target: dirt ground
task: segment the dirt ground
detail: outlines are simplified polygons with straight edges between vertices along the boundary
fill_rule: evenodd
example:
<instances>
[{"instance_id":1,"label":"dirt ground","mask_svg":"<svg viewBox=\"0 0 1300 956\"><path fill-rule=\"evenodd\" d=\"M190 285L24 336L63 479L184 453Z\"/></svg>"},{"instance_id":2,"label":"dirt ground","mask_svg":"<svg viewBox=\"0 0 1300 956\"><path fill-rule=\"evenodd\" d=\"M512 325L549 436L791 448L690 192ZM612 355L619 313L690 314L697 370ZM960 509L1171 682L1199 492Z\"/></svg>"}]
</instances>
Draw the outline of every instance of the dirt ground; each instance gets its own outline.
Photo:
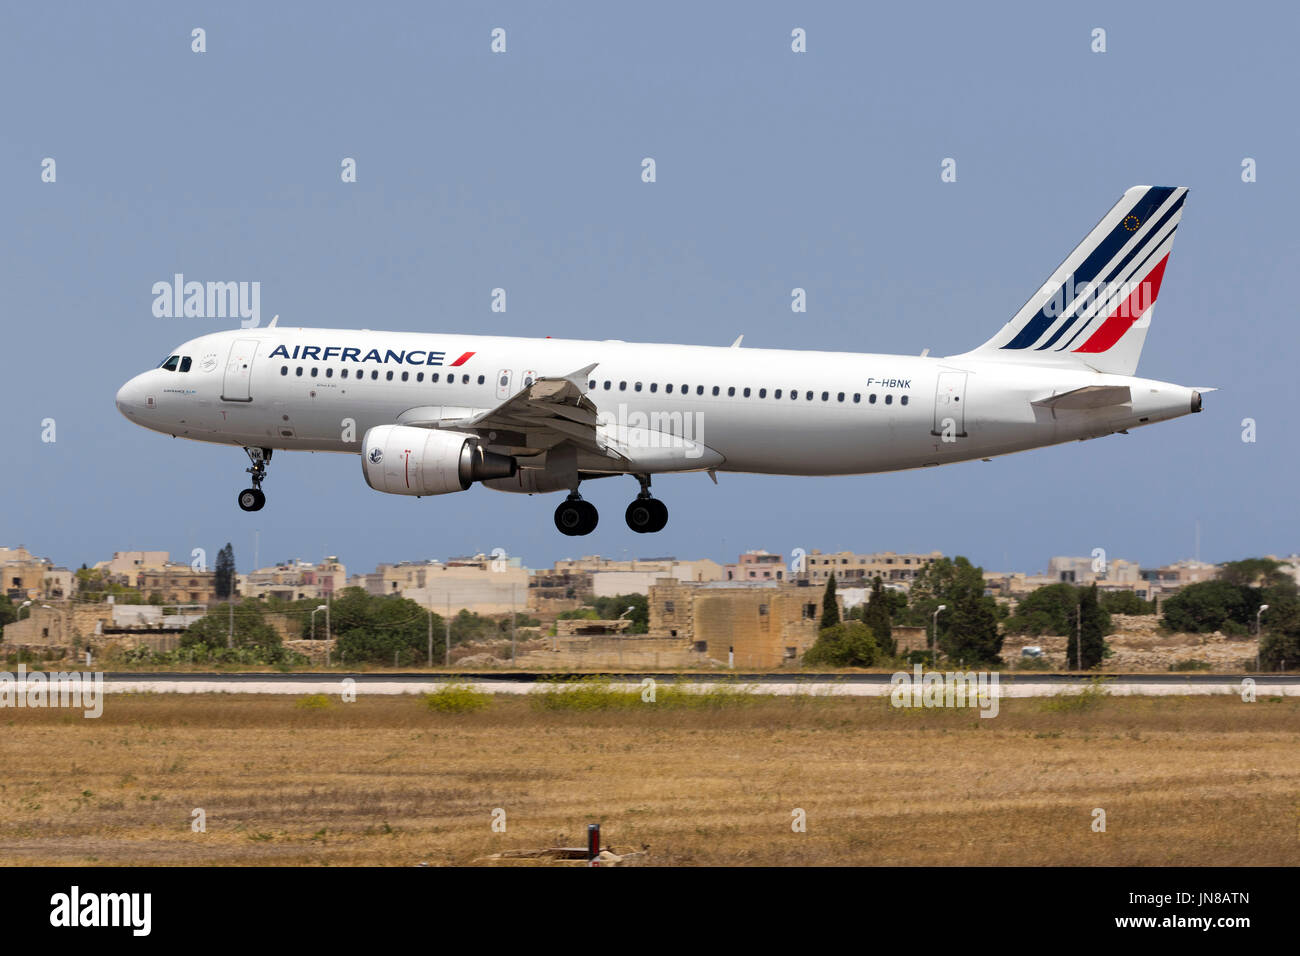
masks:
<instances>
[{"instance_id":1,"label":"dirt ground","mask_svg":"<svg viewBox=\"0 0 1300 956\"><path fill-rule=\"evenodd\" d=\"M999 717L981 720L977 711L893 709L885 698L769 699L714 708L645 707L583 712L540 710L527 699L498 697L477 713L433 713L416 697L372 697L308 710L294 697L250 695L143 695L111 697L100 720L54 710L6 710L0 745L0 858L10 864L466 865L498 851L581 843L588 822L602 822L606 844L620 851L648 846L647 865L978 864L1293 865L1300 861L1300 699L1212 697L1114 698L1067 706L1039 699L1004 701ZM1105 810L1105 832L1094 832L1095 809ZM192 829L196 808L204 813L206 833ZM807 831L794 832L799 810Z\"/></svg>"}]
</instances>

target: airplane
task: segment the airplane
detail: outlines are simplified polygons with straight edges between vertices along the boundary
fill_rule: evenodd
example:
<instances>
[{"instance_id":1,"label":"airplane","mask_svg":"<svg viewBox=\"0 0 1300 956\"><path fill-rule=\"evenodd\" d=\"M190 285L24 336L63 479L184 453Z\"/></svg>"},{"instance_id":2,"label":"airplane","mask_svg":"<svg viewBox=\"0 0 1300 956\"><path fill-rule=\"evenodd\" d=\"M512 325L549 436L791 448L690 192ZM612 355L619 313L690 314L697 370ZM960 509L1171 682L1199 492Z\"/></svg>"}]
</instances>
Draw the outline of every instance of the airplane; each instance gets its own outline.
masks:
<instances>
[{"instance_id":1,"label":"airplane","mask_svg":"<svg viewBox=\"0 0 1300 956\"><path fill-rule=\"evenodd\" d=\"M1108 435L1202 411L1202 389L1134 377L1188 188L1137 186L1130 188L1015 315L990 339L970 352L940 357L746 348L739 337L730 347L314 328L265 327L214 332L180 344L159 366L129 379L116 394L116 406L132 423L176 437L242 446L250 459L251 486L237 495L242 511L259 511L273 450L359 453L365 482L378 492L419 497L464 492L475 482L495 491L531 494L569 492L553 513L555 526L564 535L587 535L598 526L598 510L578 493L582 482L614 475L633 475L641 488L624 513L627 526L636 533L656 533L667 525L668 509L651 491L652 476L693 472L798 475L851 475L930 467Z\"/></svg>"}]
</instances>

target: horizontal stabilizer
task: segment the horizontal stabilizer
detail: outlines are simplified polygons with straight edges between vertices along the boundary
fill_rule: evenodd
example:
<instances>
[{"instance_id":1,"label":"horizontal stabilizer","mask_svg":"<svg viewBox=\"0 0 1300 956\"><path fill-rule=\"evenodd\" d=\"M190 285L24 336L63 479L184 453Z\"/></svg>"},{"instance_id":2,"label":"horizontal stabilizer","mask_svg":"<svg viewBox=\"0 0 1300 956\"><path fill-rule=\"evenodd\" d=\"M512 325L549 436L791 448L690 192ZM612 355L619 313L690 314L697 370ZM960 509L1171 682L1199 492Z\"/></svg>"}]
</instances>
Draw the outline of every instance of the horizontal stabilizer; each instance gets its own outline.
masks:
<instances>
[{"instance_id":1,"label":"horizontal stabilizer","mask_svg":"<svg viewBox=\"0 0 1300 956\"><path fill-rule=\"evenodd\" d=\"M1129 386L1085 386L1045 399L1032 402L1034 406L1063 410L1092 409L1124 404L1131 402L1131 392Z\"/></svg>"}]
</instances>

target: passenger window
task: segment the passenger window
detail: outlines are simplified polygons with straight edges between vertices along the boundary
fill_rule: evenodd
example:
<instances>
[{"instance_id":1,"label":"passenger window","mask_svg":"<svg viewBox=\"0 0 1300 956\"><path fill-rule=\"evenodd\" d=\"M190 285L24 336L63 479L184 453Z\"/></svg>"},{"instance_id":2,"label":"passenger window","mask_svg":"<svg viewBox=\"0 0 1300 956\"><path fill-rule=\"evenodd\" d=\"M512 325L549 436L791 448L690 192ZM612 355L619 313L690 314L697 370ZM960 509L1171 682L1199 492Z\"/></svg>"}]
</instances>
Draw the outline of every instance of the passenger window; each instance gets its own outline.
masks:
<instances>
[{"instance_id":1,"label":"passenger window","mask_svg":"<svg viewBox=\"0 0 1300 956\"><path fill-rule=\"evenodd\" d=\"M893 397L892 394L887 394L885 397L885 404L888 405L892 404Z\"/></svg>"},{"instance_id":2,"label":"passenger window","mask_svg":"<svg viewBox=\"0 0 1300 956\"><path fill-rule=\"evenodd\" d=\"M853 403L860 403L860 399L861 397L860 393L854 393L853 398Z\"/></svg>"},{"instance_id":3,"label":"passenger window","mask_svg":"<svg viewBox=\"0 0 1300 956\"><path fill-rule=\"evenodd\" d=\"M349 377L349 369L345 368L341 370L340 375L341 378L346 379Z\"/></svg>"},{"instance_id":4,"label":"passenger window","mask_svg":"<svg viewBox=\"0 0 1300 956\"><path fill-rule=\"evenodd\" d=\"M386 371L386 381L392 381L394 374L392 370Z\"/></svg>"},{"instance_id":5,"label":"passenger window","mask_svg":"<svg viewBox=\"0 0 1300 956\"><path fill-rule=\"evenodd\" d=\"M409 380L409 371L403 371L401 375L401 379L404 383Z\"/></svg>"},{"instance_id":6,"label":"passenger window","mask_svg":"<svg viewBox=\"0 0 1300 956\"><path fill-rule=\"evenodd\" d=\"M432 383L437 383L440 377L439 373L431 373L430 379Z\"/></svg>"},{"instance_id":7,"label":"passenger window","mask_svg":"<svg viewBox=\"0 0 1300 956\"><path fill-rule=\"evenodd\" d=\"M170 371L175 371L177 370L180 357L177 355L173 355L166 359L160 368Z\"/></svg>"},{"instance_id":8,"label":"passenger window","mask_svg":"<svg viewBox=\"0 0 1300 956\"><path fill-rule=\"evenodd\" d=\"M759 388L759 398L765 398L767 391L765 388Z\"/></svg>"},{"instance_id":9,"label":"passenger window","mask_svg":"<svg viewBox=\"0 0 1300 956\"><path fill-rule=\"evenodd\" d=\"M812 391L807 391L806 395L806 399L809 401L813 400L814 394Z\"/></svg>"},{"instance_id":10,"label":"passenger window","mask_svg":"<svg viewBox=\"0 0 1300 956\"><path fill-rule=\"evenodd\" d=\"M327 367L325 377L328 378L333 378L333 371L334 371L332 367Z\"/></svg>"},{"instance_id":11,"label":"passenger window","mask_svg":"<svg viewBox=\"0 0 1300 956\"><path fill-rule=\"evenodd\" d=\"M720 388L717 386L713 386L712 391L712 396L718 396L720 393Z\"/></svg>"},{"instance_id":12,"label":"passenger window","mask_svg":"<svg viewBox=\"0 0 1300 956\"><path fill-rule=\"evenodd\" d=\"M315 378L318 374L318 367L313 367L311 371L311 377Z\"/></svg>"},{"instance_id":13,"label":"passenger window","mask_svg":"<svg viewBox=\"0 0 1300 956\"><path fill-rule=\"evenodd\" d=\"M606 391L610 390L612 386L612 382L609 380L605 380L603 386Z\"/></svg>"},{"instance_id":14,"label":"passenger window","mask_svg":"<svg viewBox=\"0 0 1300 956\"><path fill-rule=\"evenodd\" d=\"M839 392L837 396L837 401L841 403L845 401L845 393Z\"/></svg>"},{"instance_id":15,"label":"passenger window","mask_svg":"<svg viewBox=\"0 0 1300 956\"><path fill-rule=\"evenodd\" d=\"M782 389L776 389L773 394L775 399L779 399L782 397L783 391Z\"/></svg>"},{"instance_id":16,"label":"passenger window","mask_svg":"<svg viewBox=\"0 0 1300 956\"><path fill-rule=\"evenodd\" d=\"M373 381L378 379L378 370L372 370L371 375L371 380Z\"/></svg>"},{"instance_id":17,"label":"passenger window","mask_svg":"<svg viewBox=\"0 0 1300 956\"><path fill-rule=\"evenodd\" d=\"M287 376L288 372L288 367L286 366L282 366L281 372L282 376Z\"/></svg>"},{"instance_id":18,"label":"passenger window","mask_svg":"<svg viewBox=\"0 0 1300 956\"><path fill-rule=\"evenodd\" d=\"M477 378L477 384L481 385L485 384L485 376L480 374Z\"/></svg>"},{"instance_id":19,"label":"passenger window","mask_svg":"<svg viewBox=\"0 0 1300 956\"><path fill-rule=\"evenodd\" d=\"M674 385L671 383L667 383L665 386L665 392L668 394L672 394Z\"/></svg>"},{"instance_id":20,"label":"passenger window","mask_svg":"<svg viewBox=\"0 0 1300 956\"><path fill-rule=\"evenodd\" d=\"M181 358L180 371L187 374L191 369L191 357L185 356Z\"/></svg>"},{"instance_id":21,"label":"passenger window","mask_svg":"<svg viewBox=\"0 0 1300 956\"><path fill-rule=\"evenodd\" d=\"M467 373L462 376L462 384L469 384L470 377Z\"/></svg>"},{"instance_id":22,"label":"passenger window","mask_svg":"<svg viewBox=\"0 0 1300 956\"><path fill-rule=\"evenodd\" d=\"M870 404L875 404L877 396L873 393L869 395L868 400Z\"/></svg>"},{"instance_id":23,"label":"passenger window","mask_svg":"<svg viewBox=\"0 0 1300 956\"><path fill-rule=\"evenodd\" d=\"M642 389L642 382L636 382L634 386L635 391L640 392Z\"/></svg>"},{"instance_id":24,"label":"passenger window","mask_svg":"<svg viewBox=\"0 0 1300 956\"><path fill-rule=\"evenodd\" d=\"M792 400L797 400L799 396L798 390L792 389L790 393Z\"/></svg>"},{"instance_id":25,"label":"passenger window","mask_svg":"<svg viewBox=\"0 0 1300 956\"><path fill-rule=\"evenodd\" d=\"M424 372L418 372L416 378L417 382L422 383L424 379Z\"/></svg>"},{"instance_id":26,"label":"passenger window","mask_svg":"<svg viewBox=\"0 0 1300 956\"><path fill-rule=\"evenodd\" d=\"M734 397L736 390L734 386L728 388L728 397Z\"/></svg>"},{"instance_id":27,"label":"passenger window","mask_svg":"<svg viewBox=\"0 0 1300 956\"><path fill-rule=\"evenodd\" d=\"M903 395L900 400L901 405L908 405L908 395Z\"/></svg>"},{"instance_id":28,"label":"passenger window","mask_svg":"<svg viewBox=\"0 0 1300 956\"><path fill-rule=\"evenodd\" d=\"M658 387L657 383L651 383L650 388L650 392L653 393L657 392Z\"/></svg>"},{"instance_id":29,"label":"passenger window","mask_svg":"<svg viewBox=\"0 0 1300 956\"><path fill-rule=\"evenodd\" d=\"M620 381L619 386L619 391L625 391L627 386L627 381Z\"/></svg>"},{"instance_id":30,"label":"passenger window","mask_svg":"<svg viewBox=\"0 0 1300 956\"><path fill-rule=\"evenodd\" d=\"M303 367L297 367L295 373L297 377L301 377L303 373Z\"/></svg>"},{"instance_id":31,"label":"passenger window","mask_svg":"<svg viewBox=\"0 0 1300 956\"><path fill-rule=\"evenodd\" d=\"M696 391L696 395L704 395L704 386L698 385Z\"/></svg>"},{"instance_id":32,"label":"passenger window","mask_svg":"<svg viewBox=\"0 0 1300 956\"><path fill-rule=\"evenodd\" d=\"M751 394L751 390L750 387L745 387L743 390L743 397L749 398Z\"/></svg>"}]
</instances>

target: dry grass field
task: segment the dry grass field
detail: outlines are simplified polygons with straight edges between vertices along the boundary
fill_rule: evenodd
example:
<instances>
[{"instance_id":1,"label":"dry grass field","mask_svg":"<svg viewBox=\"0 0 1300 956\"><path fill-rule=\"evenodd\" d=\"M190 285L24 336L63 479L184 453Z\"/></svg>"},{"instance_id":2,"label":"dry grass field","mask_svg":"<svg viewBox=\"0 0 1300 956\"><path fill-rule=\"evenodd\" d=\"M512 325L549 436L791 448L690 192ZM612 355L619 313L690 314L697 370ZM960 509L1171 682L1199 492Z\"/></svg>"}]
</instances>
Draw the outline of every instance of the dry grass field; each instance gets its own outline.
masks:
<instances>
[{"instance_id":1,"label":"dry grass field","mask_svg":"<svg viewBox=\"0 0 1300 956\"><path fill-rule=\"evenodd\" d=\"M648 705L608 710L546 710L523 698L498 697L476 713L435 712L420 697L374 697L312 708L294 697L247 695L112 696L98 721L65 711L5 710L0 741L0 859L9 864L461 865L502 850L582 843L586 823L600 821L607 843L621 851L649 844L649 865L982 864L1293 865L1300 861L1300 700L1263 698L1250 705L1232 697L1109 698L1065 708L1041 699L1004 701L998 718L980 719L977 711L891 709L886 698L768 698L709 707ZM493 808L505 809L506 833L491 831ZM1093 808L1106 810L1106 833L1091 830ZM193 809L206 811L206 833L191 832ZM790 828L795 807L807 812L806 833Z\"/></svg>"}]
</instances>

